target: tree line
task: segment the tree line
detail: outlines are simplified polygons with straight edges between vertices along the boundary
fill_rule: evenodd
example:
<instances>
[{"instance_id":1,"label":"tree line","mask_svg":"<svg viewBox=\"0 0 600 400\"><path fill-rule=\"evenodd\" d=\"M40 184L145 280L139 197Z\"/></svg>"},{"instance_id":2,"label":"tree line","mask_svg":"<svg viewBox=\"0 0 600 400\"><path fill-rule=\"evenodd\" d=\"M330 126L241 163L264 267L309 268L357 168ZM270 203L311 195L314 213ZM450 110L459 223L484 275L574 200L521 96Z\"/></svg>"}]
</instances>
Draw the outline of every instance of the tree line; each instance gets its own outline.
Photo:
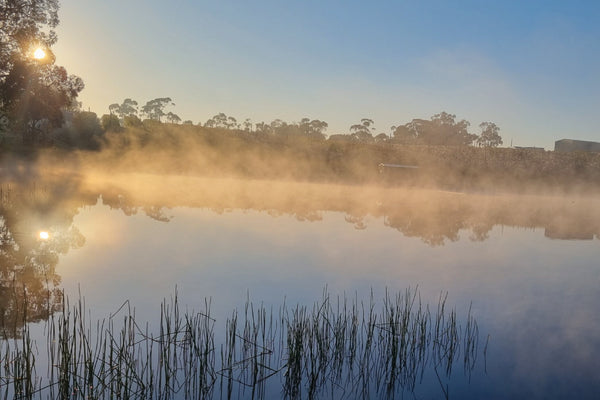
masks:
<instances>
[{"instance_id":1,"label":"tree line","mask_svg":"<svg viewBox=\"0 0 600 400\"><path fill-rule=\"evenodd\" d=\"M391 127L389 134L377 133L374 121L368 118L361 119L359 123L350 126L348 133L330 135L329 140L349 141L365 143L385 143L437 145L475 145L489 147L497 147L503 143L499 133L500 129L494 122L484 122L479 124L480 134L473 134L468 131L470 123L464 119L457 122L455 115L444 112L432 116L429 120L414 119L405 124ZM299 136L320 140L326 139L327 122L316 119L303 118L298 122L287 122L277 118L269 123L263 121L254 123L248 118L241 122L234 117L221 112L203 122L198 122L197 127L214 128L236 131L243 131L266 135L273 135L282 137ZM172 112L165 112L165 106L174 105L170 97L152 99L139 109L137 101L127 98L121 104L116 103L109 105L109 113L101 117L103 129L115 131L123 127L142 127L144 122L140 117L145 117L146 121L162 122L162 118L172 124L181 124L181 118ZM185 120L183 125L193 125L192 120Z\"/></svg>"},{"instance_id":2,"label":"tree line","mask_svg":"<svg viewBox=\"0 0 600 400\"><path fill-rule=\"evenodd\" d=\"M109 104L109 113L99 118L91 111L83 111L77 97L84 87L83 80L75 75L70 75L64 67L55 65L55 58L50 47L58 41L55 29L59 22L58 14L59 0L0 0L0 146L5 143L7 136L19 137L24 145L55 145L86 147L98 147L98 137L108 131L118 131L124 128L136 128L147 127L149 122L177 124L182 123L181 117L166 108L175 105L170 97L161 97L150 100L140 107L137 101L127 97L122 103ZM328 139L367 143L387 143L441 145L474 145L495 147L502 144L498 126L490 121L479 124L480 134L473 134L468 131L470 123L465 120L457 120L455 115L442 112L427 119L414 119L407 123L391 127L389 133L378 132L372 119L364 118L358 123L351 125L347 133L330 135ZM263 121L254 123L249 119L240 122L235 118L219 112L205 122L195 125L202 127L285 137L301 136L316 140L326 140L327 122L316 119L304 118L297 122L288 122L276 119L268 123ZM192 121L186 120L183 125L193 125Z\"/></svg>"}]
</instances>

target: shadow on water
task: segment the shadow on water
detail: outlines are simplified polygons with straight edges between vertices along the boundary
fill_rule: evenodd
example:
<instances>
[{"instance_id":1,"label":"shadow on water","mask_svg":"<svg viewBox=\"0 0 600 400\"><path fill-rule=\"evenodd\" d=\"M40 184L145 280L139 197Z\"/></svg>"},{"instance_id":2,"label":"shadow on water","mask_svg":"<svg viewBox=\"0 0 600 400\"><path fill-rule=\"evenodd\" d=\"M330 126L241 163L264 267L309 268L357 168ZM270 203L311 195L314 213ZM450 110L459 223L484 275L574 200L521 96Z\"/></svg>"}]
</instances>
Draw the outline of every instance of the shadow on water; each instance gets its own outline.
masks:
<instances>
[{"instance_id":1,"label":"shadow on water","mask_svg":"<svg viewBox=\"0 0 600 400\"><path fill-rule=\"evenodd\" d=\"M455 309L448 309L447 295L442 294L434 308L422 303L417 289L385 294L381 302L377 302L372 293L369 299L333 297L324 289L322 299L311 306L289 306L284 303L277 312L247 300L242 310L234 310L225 323L225 338L215 338L215 327L219 322L211 314L211 301L205 301L205 309L199 312L181 310L176 294L161 305L159 326L153 330L135 319L135 312L127 302L108 319L92 322L83 299L71 306L67 298L62 303L62 313L50 318L46 325L48 374L43 374L45 365L39 362L38 344L32 339L26 324L20 338L2 341L2 389L5 398L138 398L143 399L240 398L255 399L281 397L293 399L306 398L394 398L413 393L423 384L439 386L439 397L449 398L449 383L456 368L468 382L480 355L486 356L487 342L481 344L477 322L469 309L463 319L459 318Z\"/></svg>"}]
</instances>

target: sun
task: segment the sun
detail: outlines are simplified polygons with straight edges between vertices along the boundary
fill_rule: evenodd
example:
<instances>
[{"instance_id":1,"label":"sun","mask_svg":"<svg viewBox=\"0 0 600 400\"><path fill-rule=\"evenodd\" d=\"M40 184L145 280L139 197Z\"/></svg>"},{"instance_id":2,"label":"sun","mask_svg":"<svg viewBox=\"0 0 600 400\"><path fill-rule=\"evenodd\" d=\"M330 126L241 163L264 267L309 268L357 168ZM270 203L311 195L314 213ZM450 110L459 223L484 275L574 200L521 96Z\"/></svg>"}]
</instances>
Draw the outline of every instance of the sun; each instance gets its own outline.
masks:
<instances>
[{"instance_id":1,"label":"sun","mask_svg":"<svg viewBox=\"0 0 600 400\"><path fill-rule=\"evenodd\" d=\"M42 48L38 48L34 51L33 56L34 58L40 60L46 57L46 53Z\"/></svg>"},{"instance_id":2,"label":"sun","mask_svg":"<svg viewBox=\"0 0 600 400\"><path fill-rule=\"evenodd\" d=\"M39 232L39 238L42 240L48 240L50 236L48 232L46 231L43 231Z\"/></svg>"}]
</instances>

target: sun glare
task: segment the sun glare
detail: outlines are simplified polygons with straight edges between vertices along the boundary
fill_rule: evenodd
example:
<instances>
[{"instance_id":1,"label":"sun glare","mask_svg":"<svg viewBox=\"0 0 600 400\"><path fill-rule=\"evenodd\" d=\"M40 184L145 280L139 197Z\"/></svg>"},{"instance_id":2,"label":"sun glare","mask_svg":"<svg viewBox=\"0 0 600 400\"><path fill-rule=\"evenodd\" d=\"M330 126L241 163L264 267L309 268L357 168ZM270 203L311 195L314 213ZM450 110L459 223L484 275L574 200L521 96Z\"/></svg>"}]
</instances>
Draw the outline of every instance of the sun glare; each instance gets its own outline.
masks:
<instances>
[{"instance_id":1,"label":"sun glare","mask_svg":"<svg viewBox=\"0 0 600 400\"><path fill-rule=\"evenodd\" d=\"M43 231L39 232L39 238L42 240L48 240L50 235L49 234L47 231Z\"/></svg>"},{"instance_id":2,"label":"sun glare","mask_svg":"<svg viewBox=\"0 0 600 400\"><path fill-rule=\"evenodd\" d=\"M34 52L33 54L34 58L40 60L46 57L46 52L41 48L37 48Z\"/></svg>"}]
</instances>

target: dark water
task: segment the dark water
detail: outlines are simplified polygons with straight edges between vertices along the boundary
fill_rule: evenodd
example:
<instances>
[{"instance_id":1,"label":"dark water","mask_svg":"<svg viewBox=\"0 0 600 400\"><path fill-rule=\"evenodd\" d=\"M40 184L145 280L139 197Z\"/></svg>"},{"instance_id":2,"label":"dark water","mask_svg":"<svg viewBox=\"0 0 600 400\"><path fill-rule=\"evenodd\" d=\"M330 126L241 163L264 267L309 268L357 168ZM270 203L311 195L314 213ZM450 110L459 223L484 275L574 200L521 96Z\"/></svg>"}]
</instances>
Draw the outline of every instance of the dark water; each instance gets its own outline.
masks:
<instances>
[{"instance_id":1,"label":"dark water","mask_svg":"<svg viewBox=\"0 0 600 400\"><path fill-rule=\"evenodd\" d=\"M448 293L447 305L455 309L463 327L469 308L479 327L478 360L468 375L459 367L441 384L430 372L408 397L445 398L444 386L450 398L598 398L600 383L600 199L592 197L486 195L415 189L368 187L138 175L65 177L50 174L25 181L2 183L1 225L3 290L0 299L7 321L14 301L6 288L18 281L30 290L29 322L42 322L54 311L44 305L61 290L72 299L81 292L93 315L101 319L118 309L127 299L136 309L137 320L156 321L161 301L177 290L180 303L192 309L201 309L206 298L211 298L213 315L222 320L249 300L278 308L282 303L313 305L326 289L333 297L345 295L356 299L381 298L386 291L417 290L422 301L435 307L442 293ZM49 233L49 240L39 239L41 230ZM217 336L224 334L224 328L216 328ZM279 393L279 380L272 393Z\"/></svg>"}]
</instances>

